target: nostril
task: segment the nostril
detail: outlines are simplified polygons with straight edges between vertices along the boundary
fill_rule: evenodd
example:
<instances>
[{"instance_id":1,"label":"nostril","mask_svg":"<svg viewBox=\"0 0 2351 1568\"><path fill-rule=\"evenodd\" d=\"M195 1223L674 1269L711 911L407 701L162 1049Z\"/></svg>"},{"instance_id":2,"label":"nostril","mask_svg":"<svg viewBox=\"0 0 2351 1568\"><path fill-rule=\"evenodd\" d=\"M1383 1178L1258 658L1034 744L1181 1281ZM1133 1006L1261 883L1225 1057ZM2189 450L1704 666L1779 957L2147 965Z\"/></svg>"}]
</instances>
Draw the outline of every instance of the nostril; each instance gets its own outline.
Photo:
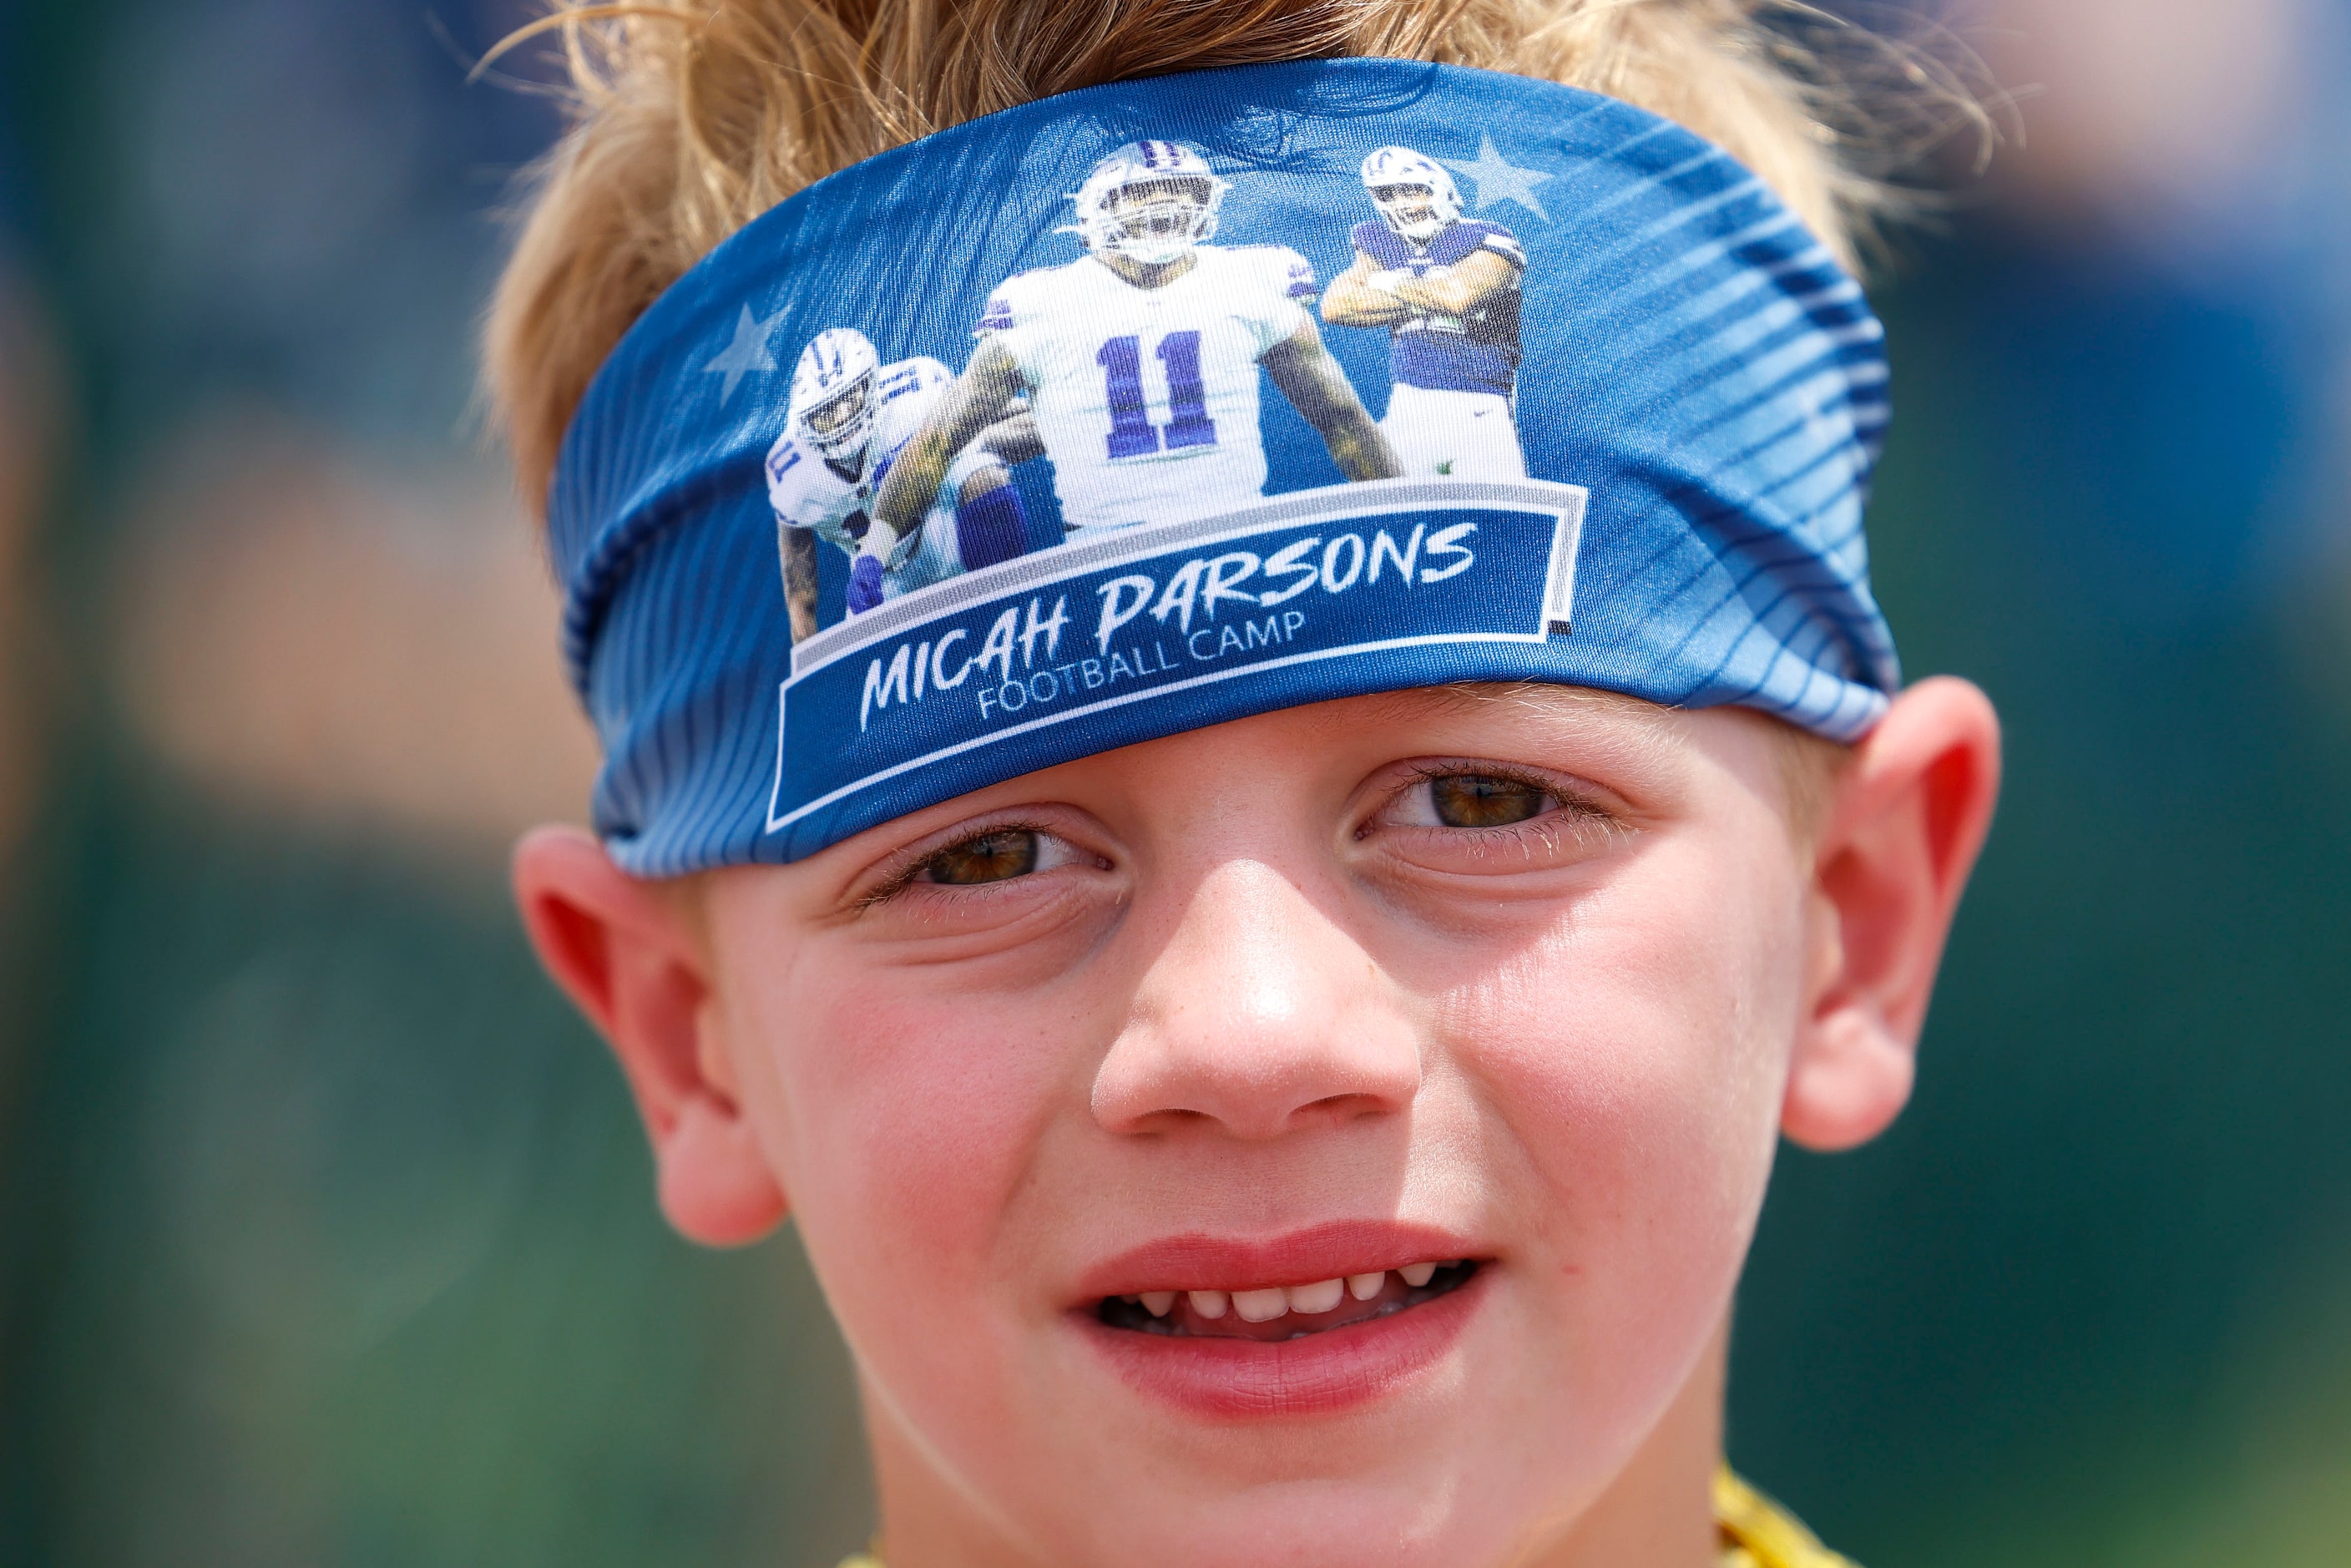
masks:
<instances>
[{"instance_id":1,"label":"nostril","mask_svg":"<svg viewBox=\"0 0 2351 1568\"><path fill-rule=\"evenodd\" d=\"M1379 1097L1363 1093L1343 1093L1316 1100L1300 1107L1295 1114L1301 1120L1324 1120L1332 1122L1355 1121L1382 1113L1392 1108Z\"/></svg>"},{"instance_id":2,"label":"nostril","mask_svg":"<svg viewBox=\"0 0 2351 1568\"><path fill-rule=\"evenodd\" d=\"M1110 1132L1130 1135L1169 1134L1214 1122L1216 1118L1207 1112L1176 1106L1134 1110L1105 1104L1098 1098L1094 1107L1097 1122Z\"/></svg>"}]
</instances>

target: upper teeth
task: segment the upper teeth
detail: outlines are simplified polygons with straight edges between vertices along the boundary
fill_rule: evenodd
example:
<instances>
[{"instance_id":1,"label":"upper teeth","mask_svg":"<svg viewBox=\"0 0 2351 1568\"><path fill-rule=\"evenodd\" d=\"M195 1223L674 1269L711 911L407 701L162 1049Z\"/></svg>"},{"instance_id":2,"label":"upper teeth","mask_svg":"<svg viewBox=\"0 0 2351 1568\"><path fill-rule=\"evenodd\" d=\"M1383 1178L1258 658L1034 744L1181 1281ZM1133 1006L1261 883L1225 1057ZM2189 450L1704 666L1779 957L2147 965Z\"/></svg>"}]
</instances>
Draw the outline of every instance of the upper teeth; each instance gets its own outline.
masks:
<instances>
[{"instance_id":1,"label":"upper teeth","mask_svg":"<svg viewBox=\"0 0 2351 1568\"><path fill-rule=\"evenodd\" d=\"M1291 1309L1289 1292L1280 1287L1232 1292L1232 1307L1246 1322L1263 1322L1282 1315Z\"/></svg>"},{"instance_id":2,"label":"upper teeth","mask_svg":"<svg viewBox=\"0 0 2351 1568\"><path fill-rule=\"evenodd\" d=\"M1234 1312L1246 1322L1262 1323L1292 1312L1315 1316L1335 1311L1349 1298L1367 1302L1384 1288L1387 1277L1384 1271L1350 1275L1304 1285L1235 1291L1196 1290L1185 1292L1194 1313L1211 1322ZM1156 1290L1126 1299L1138 1301L1155 1317L1165 1317L1172 1311L1179 1291ZM1434 1261L1415 1263L1395 1270L1408 1289L1426 1287L1441 1265Z\"/></svg>"},{"instance_id":3,"label":"upper teeth","mask_svg":"<svg viewBox=\"0 0 2351 1568\"><path fill-rule=\"evenodd\" d=\"M1324 1313L1335 1310L1347 1296L1343 1281L1334 1279L1307 1286L1292 1288L1288 1292L1290 1309L1294 1312L1310 1314Z\"/></svg>"}]
</instances>

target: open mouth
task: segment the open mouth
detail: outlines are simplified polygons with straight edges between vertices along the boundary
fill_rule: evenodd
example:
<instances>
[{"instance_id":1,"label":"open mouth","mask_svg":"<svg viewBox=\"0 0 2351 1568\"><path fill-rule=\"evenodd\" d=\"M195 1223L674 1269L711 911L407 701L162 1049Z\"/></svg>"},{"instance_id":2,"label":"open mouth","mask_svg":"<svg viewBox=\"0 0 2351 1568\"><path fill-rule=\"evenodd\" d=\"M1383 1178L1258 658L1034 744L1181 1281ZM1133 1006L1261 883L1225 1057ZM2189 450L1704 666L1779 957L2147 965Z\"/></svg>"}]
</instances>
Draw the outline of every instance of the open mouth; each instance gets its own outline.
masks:
<instances>
[{"instance_id":1,"label":"open mouth","mask_svg":"<svg viewBox=\"0 0 2351 1568\"><path fill-rule=\"evenodd\" d=\"M1480 1260L1418 1263L1300 1285L1236 1290L1168 1290L1104 1297L1096 1304L1095 1317L1107 1327L1161 1336L1249 1340L1269 1343L1296 1340L1405 1312L1458 1291L1478 1272Z\"/></svg>"}]
</instances>

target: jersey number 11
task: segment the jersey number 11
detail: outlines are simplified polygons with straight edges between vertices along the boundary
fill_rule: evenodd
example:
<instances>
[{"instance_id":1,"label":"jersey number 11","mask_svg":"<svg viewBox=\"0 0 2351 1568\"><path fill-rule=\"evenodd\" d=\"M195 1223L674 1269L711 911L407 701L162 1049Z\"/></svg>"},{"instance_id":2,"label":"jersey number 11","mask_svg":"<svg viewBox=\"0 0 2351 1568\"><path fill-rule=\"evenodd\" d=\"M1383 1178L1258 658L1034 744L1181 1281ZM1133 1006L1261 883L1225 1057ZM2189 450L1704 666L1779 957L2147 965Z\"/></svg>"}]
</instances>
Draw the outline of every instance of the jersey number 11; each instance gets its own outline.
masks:
<instances>
[{"instance_id":1,"label":"jersey number 11","mask_svg":"<svg viewBox=\"0 0 2351 1568\"><path fill-rule=\"evenodd\" d=\"M1105 372L1107 403L1112 422L1107 442L1108 457L1115 460L1217 444L1216 425L1207 412L1205 384L1200 365L1200 333L1195 329L1168 332L1159 340L1155 353L1165 368L1169 392L1170 422L1163 428L1151 423L1143 387L1140 337L1134 335L1116 336L1104 342L1095 357Z\"/></svg>"}]
</instances>

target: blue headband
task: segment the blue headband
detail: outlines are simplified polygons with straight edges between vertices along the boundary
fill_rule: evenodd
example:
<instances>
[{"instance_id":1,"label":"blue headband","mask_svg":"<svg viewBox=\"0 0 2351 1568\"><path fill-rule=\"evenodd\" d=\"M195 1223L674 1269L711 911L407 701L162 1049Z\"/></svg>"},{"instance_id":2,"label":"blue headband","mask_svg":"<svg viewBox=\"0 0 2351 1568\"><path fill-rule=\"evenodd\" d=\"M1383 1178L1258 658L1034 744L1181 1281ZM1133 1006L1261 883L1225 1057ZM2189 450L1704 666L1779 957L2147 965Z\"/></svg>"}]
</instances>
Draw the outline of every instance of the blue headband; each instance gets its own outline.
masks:
<instances>
[{"instance_id":1,"label":"blue headband","mask_svg":"<svg viewBox=\"0 0 2351 1568\"><path fill-rule=\"evenodd\" d=\"M1888 415L1881 331L1855 282L1752 174L1690 132L1615 99L1510 76L1393 60L1336 60L1238 68L1112 84L1007 110L885 153L809 186L730 238L653 304L601 369L565 439L549 505L570 669L606 747L592 817L621 864L642 876L802 857L892 818L1040 768L1251 714L1354 695L1462 681L1573 683L1680 706L1744 704L1837 740L1865 732L1899 681L1892 640L1869 591L1861 508Z\"/></svg>"}]
</instances>

